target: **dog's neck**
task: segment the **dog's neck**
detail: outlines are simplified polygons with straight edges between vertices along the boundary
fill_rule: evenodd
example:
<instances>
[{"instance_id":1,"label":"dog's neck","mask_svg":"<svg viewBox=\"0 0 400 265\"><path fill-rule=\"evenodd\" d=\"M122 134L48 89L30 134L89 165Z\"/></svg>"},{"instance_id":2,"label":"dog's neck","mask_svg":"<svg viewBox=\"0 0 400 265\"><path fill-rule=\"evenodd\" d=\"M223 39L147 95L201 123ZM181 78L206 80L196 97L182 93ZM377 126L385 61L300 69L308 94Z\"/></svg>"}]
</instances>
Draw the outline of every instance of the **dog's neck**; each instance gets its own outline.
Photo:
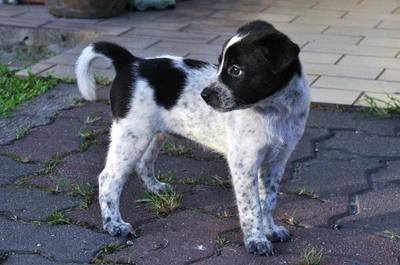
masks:
<instances>
[{"instance_id":1,"label":"dog's neck","mask_svg":"<svg viewBox=\"0 0 400 265\"><path fill-rule=\"evenodd\" d=\"M295 74L285 87L279 90L272 95L260 101L250 108L251 109L260 113L267 115L278 112L281 116L290 115L295 112L300 108L302 108L305 104L308 108L309 94L308 87L303 73Z\"/></svg>"}]
</instances>

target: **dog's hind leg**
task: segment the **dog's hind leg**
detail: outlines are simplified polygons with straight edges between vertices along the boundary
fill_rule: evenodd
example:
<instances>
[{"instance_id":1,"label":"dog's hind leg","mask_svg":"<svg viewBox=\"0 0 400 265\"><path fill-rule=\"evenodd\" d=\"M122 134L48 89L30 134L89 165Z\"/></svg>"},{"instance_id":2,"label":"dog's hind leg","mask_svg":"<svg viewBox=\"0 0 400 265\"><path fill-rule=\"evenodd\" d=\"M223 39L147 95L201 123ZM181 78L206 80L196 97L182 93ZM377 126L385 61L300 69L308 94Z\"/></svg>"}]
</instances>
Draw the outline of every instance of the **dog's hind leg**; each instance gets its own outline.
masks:
<instances>
[{"instance_id":1,"label":"dog's hind leg","mask_svg":"<svg viewBox=\"0 0 400 265\"><path fill-rule=\"evenodd\" d=\"M146 187L150 192L159 193L163 192L169 185L165 183L160 182L155 178L154 169L154 164L156 160L159 153L161 144L165 141L165 134L159 133L154 136L146 150L140 160L136 164L136 171L137 175L141 178L144 183Z\"/></svg>"},{"instance_id":2,"label":"dog's hind leg","mask_svg":"<svg viewBox=\"0 0 400 265\"><path fill-rule=\"evenodd\" d=\"M276 206L277 200L277 194L280 182L284 172L287 159L287 157L281 158L273 161L269 161L268 164L263 164L260 168L258 173L259 183L259 194L262 207L263 215L264 230L268 238L273 242L282 242L287 241L291 239L290 233L288 231L285 227L276 225L273 218L273 212Z\"/></svg>"},{"instance_id":3,"label":"dog's hind leg","mask_svg":"<svg viewBox=\"0 0 400 265\"><path fill-rule=\"evenodd\" d=\"M126 119L121 119L114 122L111 131L111 141L107 156L106 166L99 176L99 201L101 209L103 224L104 229L113 236L126 235L133 232L131 225L122 220L119 209L120 196L125 182L127 178L130 174L138 159L140 159L153 138L153 133L149 126L137 126L137 122ZM140 125L147 125L142 120Z\"/></svg>"}]
</instances>

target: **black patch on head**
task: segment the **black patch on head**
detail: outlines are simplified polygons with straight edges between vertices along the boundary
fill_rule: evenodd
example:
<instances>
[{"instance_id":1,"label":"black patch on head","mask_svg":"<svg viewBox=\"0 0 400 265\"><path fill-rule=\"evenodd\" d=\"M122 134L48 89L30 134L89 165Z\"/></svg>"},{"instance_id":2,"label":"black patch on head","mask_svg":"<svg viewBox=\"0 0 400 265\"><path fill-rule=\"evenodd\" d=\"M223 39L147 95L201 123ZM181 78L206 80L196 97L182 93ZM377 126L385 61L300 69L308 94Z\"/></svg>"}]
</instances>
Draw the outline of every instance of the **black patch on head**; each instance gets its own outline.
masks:
<instances>
[{"instance_id":1,"label":"black patch on head","mask_svg":"<svg viewBox=\"0 0 400 265\"><path fill-rule=\"evenodd\" d=\"M300 48L285 35L277 30L269 23L262 21L255 21L245 25L238 30L239 34L245 36L243 39L229 47L225 54L223 69L220 76L220 80L232 91L238 106L237 107L253 104L263 99L272 95L277 91L285 87L295 74L301 74L301 65L298 56ZM239 66L243 70L243 74L239 77L233 77L228 72L229 67L233 65Z\"/></svg>"},{"instance_id":2,"label":"black patch on head","mask_svg":"<svg viewBox=\"0 0 400 265\"><path fill-rule=\"evenodd\" d=\"M138 71L140 76L146 79L154 90L156 103L166 109L170 109L174 106L178 99L184 87L186 80L186 74L182 70L175 67L172 60L168 58L156 58L154 59L147 59L140 62Z\"/></svg>"},{"instance_id":3,"label":"black patch on head","mask_svg":"<svg viewBox=\"0 0 400 265\"><path fill-rule=\"evenodd\" d=\"M110 93L111 108L114 117L119 118L125 117L129 109L129 103L132 97L133 91L133 86L135 79L134 72L132 68L135 61L140 60L132 55L129 51L122 47L116 44L107 42L95 42L93 46L94 51L103 55L111 60L116 70L116 75L111 88Z\"/></svg>"},{"instance_id":4,"label":"black patch on head","mask_svg":"<svg viewBox=\"0 0 400 265\"><path fill-rule=\"evenodd\" d=\"M189 68L194 69L199 69L204 67L208 65L208 63L198 60L190 59L189 59L185 59L183 60L184 62Z\"/></svg>"}]
</instances>

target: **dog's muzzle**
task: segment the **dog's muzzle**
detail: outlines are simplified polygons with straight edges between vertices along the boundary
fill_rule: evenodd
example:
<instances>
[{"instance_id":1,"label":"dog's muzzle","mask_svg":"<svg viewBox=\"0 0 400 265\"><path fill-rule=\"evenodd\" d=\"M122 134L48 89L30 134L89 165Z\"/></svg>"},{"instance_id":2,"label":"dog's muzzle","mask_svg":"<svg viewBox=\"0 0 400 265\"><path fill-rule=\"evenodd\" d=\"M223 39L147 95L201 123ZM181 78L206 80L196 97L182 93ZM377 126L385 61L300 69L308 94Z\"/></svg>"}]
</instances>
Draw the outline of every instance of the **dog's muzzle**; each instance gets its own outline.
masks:
<instances>
[{"instance_id":1,"label":"dog's muzzle","mask_svg":"<svg viewBox=\"0 0 400 265\"><path fill-rule=\"evenodd\" d=\"M220 83L216 82L207 87L202 91L201 96L208 105L219 111L224 112L229 111L234 109L236 105L233 94L232 93L226 86Z\"/></svg>"}]
</instances>

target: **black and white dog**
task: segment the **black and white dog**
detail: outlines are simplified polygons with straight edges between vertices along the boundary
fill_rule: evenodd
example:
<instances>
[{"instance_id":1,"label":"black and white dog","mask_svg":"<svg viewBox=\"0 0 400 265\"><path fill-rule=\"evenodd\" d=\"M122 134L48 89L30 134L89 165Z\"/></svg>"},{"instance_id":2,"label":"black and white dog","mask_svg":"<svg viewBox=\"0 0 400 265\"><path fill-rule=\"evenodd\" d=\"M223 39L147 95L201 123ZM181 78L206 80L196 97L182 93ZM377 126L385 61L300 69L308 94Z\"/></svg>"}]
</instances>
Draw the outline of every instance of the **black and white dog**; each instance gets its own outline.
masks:
<instances>
[{"instance_id":1,"label":"black and white dog","mask_svg":"<svg viewBox=\"0 0 400 265\"><path fill-rule=\"evenodd\" d=\"M218 66L200 61L168 56L142 59L135 57L127 50L115 44L104 42L93 43L83 50L77 62L76 71L79 88L83 97L88 100L96 100L96 88L91 65L94 59L101 57L111 60L117 72L110 91L111 107L114 118L111 130L111 139L105 167L99 176L99 198L104 228L112 235L125 235L133 231L131 225L122 220L119 209L120 194L127 178L134 167L149 191L157 193L164 191L167 185L158 181L154 176L153 166L165 133L180 135L202 144L226 156L231 173L245 245L249 252L260 255L273 254L271 241L285 241L290 239L290 234L285 228L274 223L273 212L276 205L278 187L288 159L303 133L309 110L309 89L303 74L298 56L299 47L270 24L262 21L254 21L243 26L223 47Z\"/></svg>"}]
</instances>

